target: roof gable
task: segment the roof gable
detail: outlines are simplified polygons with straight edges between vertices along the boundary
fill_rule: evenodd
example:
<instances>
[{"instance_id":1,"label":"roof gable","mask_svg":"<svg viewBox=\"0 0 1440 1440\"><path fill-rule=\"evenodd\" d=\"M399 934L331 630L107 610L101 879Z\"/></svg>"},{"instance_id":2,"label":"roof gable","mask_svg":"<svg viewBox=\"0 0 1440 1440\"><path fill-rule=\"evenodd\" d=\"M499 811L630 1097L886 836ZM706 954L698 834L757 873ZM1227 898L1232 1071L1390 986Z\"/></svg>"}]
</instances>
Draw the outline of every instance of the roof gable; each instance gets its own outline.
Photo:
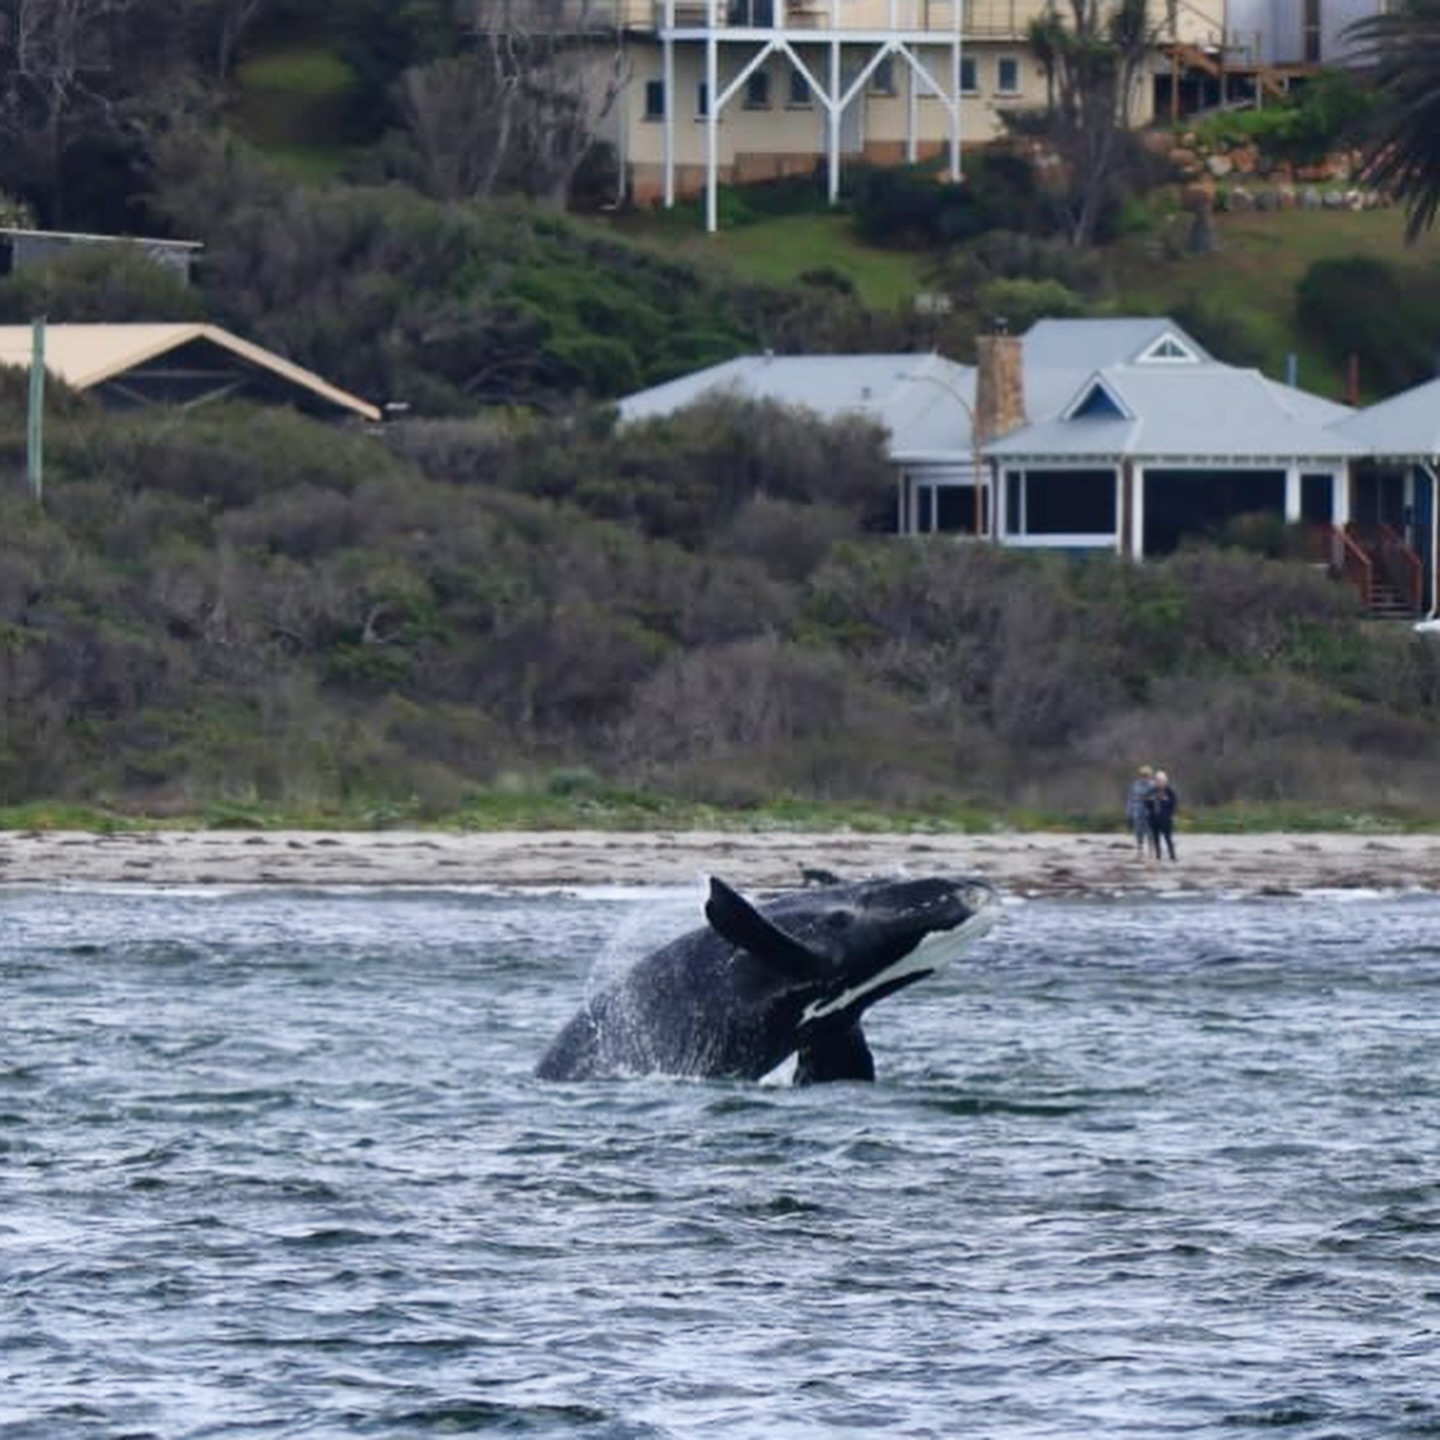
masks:
<instances>
[{"instance_id":1,"label":"roof gable","mask_svg":"<svg viewBox=\"0 0 1440 1440\"><path fill-rule=\"evenodd\" d=\"M1134 359L1134 364L1199 364L1202 358L1198 350L1177 332L1168 330L1142 350Z\"/></svg>"},{"instance_id":2,"label":"roof gable","mask_svg":"<svg viewBox=\"0 0 1440 1440\"><path fill-rule=\"evenodd\" d=\"M198 323L60 324L45 327L45 364L47 371L78 390L88 390L120 380L128 371L137 371L200 341L297 390L307 401L371 420L380 420L381 410L310 371L216 326ZM29 369L32 353L32 326L0 326L0 364Z\"/></svg>"},{"instance_id":3,"label":"roof gable","mask_svg":"<svg viewBox=\"0 0 1440 1440\"><path fill-rule=\"evenodd\" d=\"M1068 421L1087 419L1122 419L1127 420L1135 418L1119 396L1105 381L1103 377L1096 376L1065 412L1062 418Z\"/></svg>"}]
</instances>

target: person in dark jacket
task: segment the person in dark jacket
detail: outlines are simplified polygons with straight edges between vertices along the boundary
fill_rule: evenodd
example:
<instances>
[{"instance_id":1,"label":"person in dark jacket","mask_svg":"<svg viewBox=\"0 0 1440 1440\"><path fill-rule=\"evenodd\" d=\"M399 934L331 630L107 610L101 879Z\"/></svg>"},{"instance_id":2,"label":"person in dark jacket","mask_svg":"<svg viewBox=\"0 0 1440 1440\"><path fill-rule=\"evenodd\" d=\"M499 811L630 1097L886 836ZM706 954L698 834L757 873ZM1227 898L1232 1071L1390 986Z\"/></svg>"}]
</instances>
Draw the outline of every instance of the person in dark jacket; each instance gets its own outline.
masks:
<instances>
[{"instance_id":1,"label":"person in dark jacket","mask_svg":"<svg viewBox=\"0 0 1440 1440\"><path fill-rule=\"evenodd\" d=\"M1146 797L1145 804L1153 855L1158 862L1162 857L1162 841L1172 862L1177 860L1173 837L1174 816L1178 808L1178 795L1169 782L1166 772L1162 770L1155 773L1153 786Z\"/></svg>"}]
</instances>

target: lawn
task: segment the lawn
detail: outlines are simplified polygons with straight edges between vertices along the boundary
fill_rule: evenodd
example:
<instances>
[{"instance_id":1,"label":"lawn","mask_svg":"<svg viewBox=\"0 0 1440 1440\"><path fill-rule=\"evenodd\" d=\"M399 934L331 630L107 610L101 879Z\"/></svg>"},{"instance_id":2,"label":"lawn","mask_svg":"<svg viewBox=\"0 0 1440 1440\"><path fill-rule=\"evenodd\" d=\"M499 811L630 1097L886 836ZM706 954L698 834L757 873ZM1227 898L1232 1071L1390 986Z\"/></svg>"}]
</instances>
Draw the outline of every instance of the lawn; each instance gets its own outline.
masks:
<instances>
[{"instance_id":1,"label":"lawn","mask_svg":"<svg viewBox=\"0 0 1440 1440\"><path fill-rule=\"evenodd\" d=\"M752 221L707 235L693 205L668 214L629 215L617 223L633 238L656 245L700 265L720 263L741 279L782 286L793 283L808 270L832 270L849 278L862 302L876 310L892 310L911 303L916 292L927 288L926 275L933 257L921 252L880 250L864 245L854 235L848 215L840 211L796 214Z\"/></svg>"},{"instance_id":2,"label":"lawn","mask_svg":"<svg viewBox=\"0 0 1440 1440\"><path fill-rule=\"evenodd\" d=\"M231 114L241 132L299 179L331 179L354 153L352 111L358 81L352 69L332 51L318 46L298 46L258 53L237 68L237 93Z\"/></svg>"},{"instance_id":3,"label":"lawn","mask_svg":"<svg viewBox=\"0 0 1440 1440\"><path fill-rule=\"evenodd\" d=\"M1317 393L1341 396L1346 382L1341 368L1305 344L1295 321L1295 289L1313 262L1359 254L1414 267L1440 265L1440 232L1408 247L1399 210L1361 212L1296 210L1217 215L1217 247L1211 254L1172 258L1175 247L1161 243L1164 226L1188 227L1188 216L1159 221L1157 229L1128 236L1104 253L1114 288L1107 309L1120 314L1162 314L1197 305L1226 319L1260 354L1262 368L1277 379L1286 376L1288 355L1297 355L1299 384ZM924 252L873 249L858 241L843 210L756 219L706 235L693 204L666 215L629 216L616 222L631 236L702 264L722 264L742 278L784 285L813 269L829 268L849 277L863 302L875 309L894 310L925 289L935 257Z\"/></svg>"}]
</instances>

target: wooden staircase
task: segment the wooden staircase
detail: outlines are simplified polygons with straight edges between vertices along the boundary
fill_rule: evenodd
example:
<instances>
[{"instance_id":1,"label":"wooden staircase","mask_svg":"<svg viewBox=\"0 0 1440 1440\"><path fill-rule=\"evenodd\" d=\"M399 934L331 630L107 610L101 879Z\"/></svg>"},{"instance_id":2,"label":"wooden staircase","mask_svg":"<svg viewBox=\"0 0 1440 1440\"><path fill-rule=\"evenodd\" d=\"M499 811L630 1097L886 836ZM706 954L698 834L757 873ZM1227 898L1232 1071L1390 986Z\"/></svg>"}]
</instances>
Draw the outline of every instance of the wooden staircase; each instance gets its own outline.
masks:
<instances>
[{"instance_id":1,"label":"wooden staircase","mask_svg":"<svg viewBox=\"0 0 1440 1440\"><path fill-rule=\"evenodd\" d=\"M1361 526L1353 523L1344 527L1322 526L1322 541L1330 574L1355 588L1367 615L1376 619L1413 620L1423 613L1425 589L1424 565L1419 555L1391 525Z\"/></svg>"}]
</instances>

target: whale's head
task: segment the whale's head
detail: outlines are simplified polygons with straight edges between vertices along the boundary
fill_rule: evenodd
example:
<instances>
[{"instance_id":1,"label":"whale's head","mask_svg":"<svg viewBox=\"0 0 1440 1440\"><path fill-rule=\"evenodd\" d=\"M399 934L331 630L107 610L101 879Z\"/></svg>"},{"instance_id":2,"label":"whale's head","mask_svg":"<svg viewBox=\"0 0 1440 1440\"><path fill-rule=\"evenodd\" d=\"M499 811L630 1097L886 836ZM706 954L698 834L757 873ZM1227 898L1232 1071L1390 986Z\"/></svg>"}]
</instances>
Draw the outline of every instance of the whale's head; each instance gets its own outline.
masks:
<instances>
[{"instance_id":1,"label":"whale's head","mask_svg":"<svg viewBox=\"0 0 1440 1440\"><path fill-rule=\"evenodd\" d=\"M756 908L719 879L712 878L706 913L713 929L781 975L801 1003L801 1023L808 1024L860 1014L873 1003L946 966L994 923L1000 909L995 889L985 880L968 876L868 881L794 892Z\"/></svg>"}]
</instances>

